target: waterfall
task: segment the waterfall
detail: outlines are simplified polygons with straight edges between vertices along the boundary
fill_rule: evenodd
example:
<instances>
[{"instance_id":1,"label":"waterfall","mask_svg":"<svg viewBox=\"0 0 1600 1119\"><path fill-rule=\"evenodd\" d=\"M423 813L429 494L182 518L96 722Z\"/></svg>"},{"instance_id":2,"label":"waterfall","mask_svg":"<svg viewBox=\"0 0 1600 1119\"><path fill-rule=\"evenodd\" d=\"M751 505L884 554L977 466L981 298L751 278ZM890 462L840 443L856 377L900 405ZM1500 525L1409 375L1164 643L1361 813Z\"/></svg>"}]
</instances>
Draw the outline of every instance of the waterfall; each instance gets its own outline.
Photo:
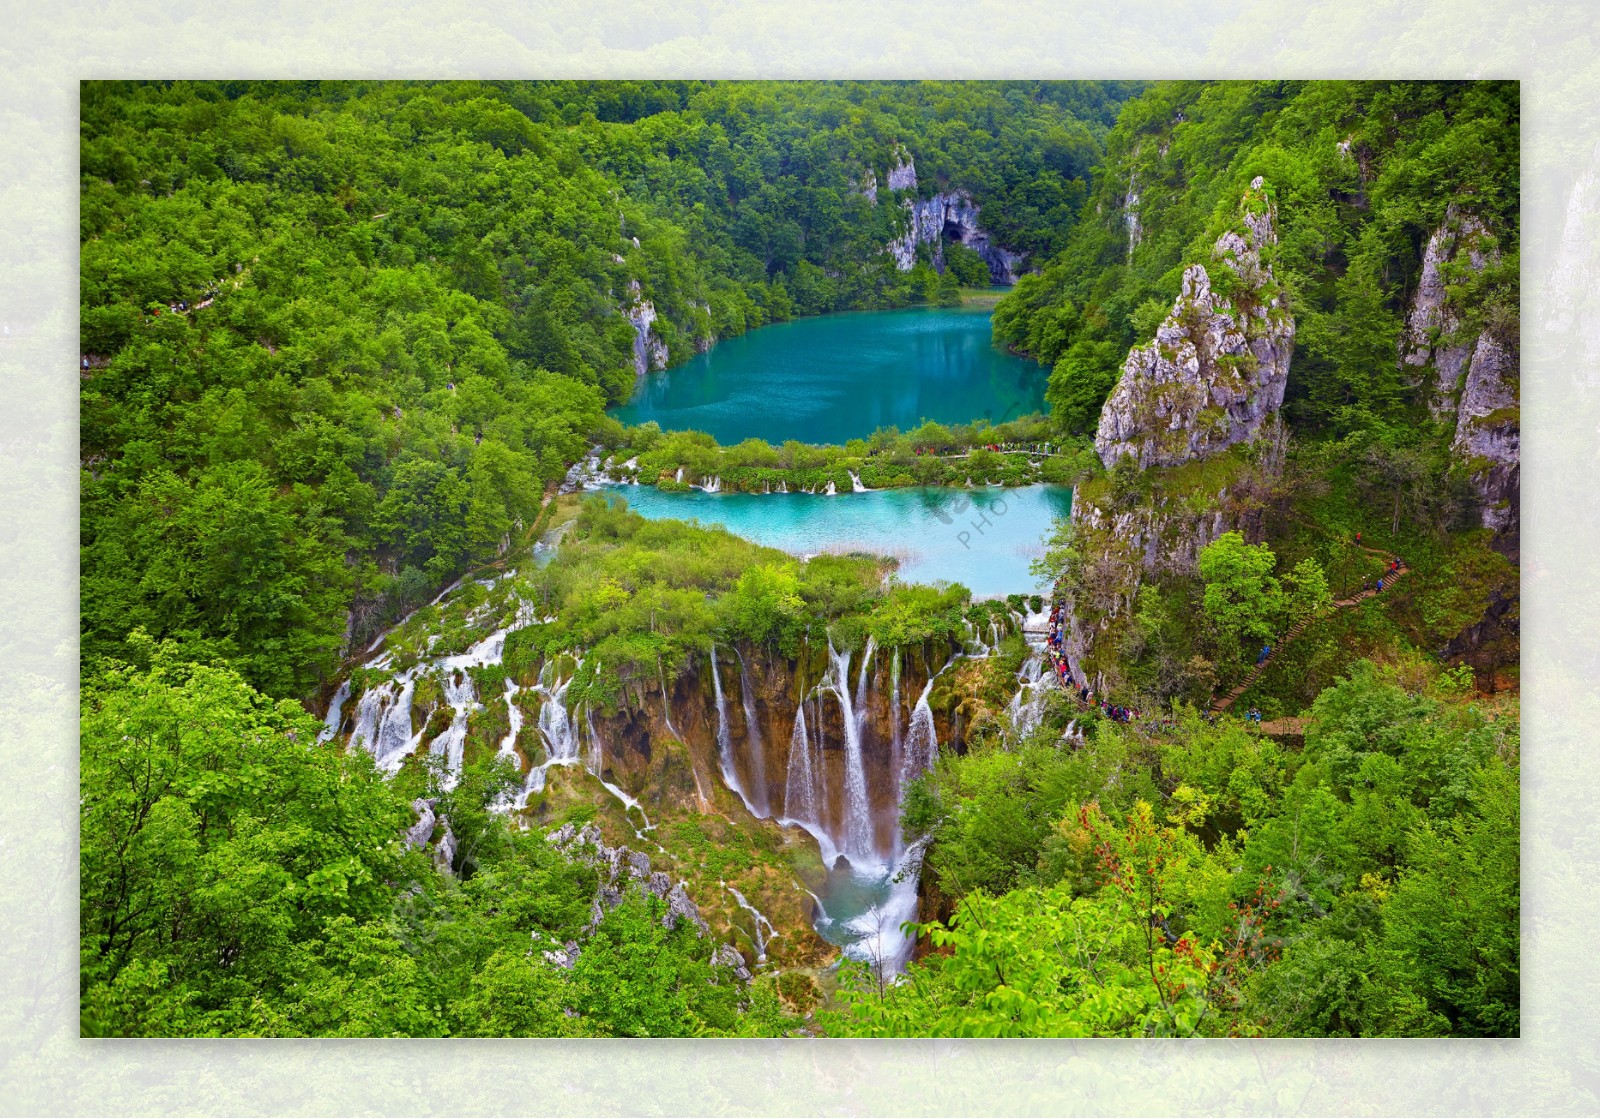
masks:
<instances>
[{"instance_id":1,"label":"waterfall","mask_svg":"<svg viewBox=\"0 0 1600 1119\"><path fill-rule=\"evenodd\" d=\"M900 705L901 649L897 645L893 650L891 665L890 721L891 739L890 761L891 771L898 775L902 764L903 745L901 728Z\"/></svg>"},{"instance_id":2,"label":"waterfall","mask_svg":"<svg viewBox=\"0 0 1600 1119\"><path fill-rule=\"evenodd\" d=\"M873 823L867 789L862 741L862 727L849 686L849 652L835 650L830 640L828 650L832 670L828 685L840 704L845 740L845 767L844 784L845 800L843 850L853 859L872 856L874 852Z\"/></svg>"},{"instance_id":3,"label":"waterfall","mask_svg":"<svg viewBox=\"0 0 1600 1119\"><path fill-rule=\"evenodd\" d=\"M851 479L853 492L869 492L862 482L858 474L854 471L847 471Z\"/></svg>"},{"instance_id":4,"label":"waterfall","mask_svg":"<svg viewBox=\"0 0 1600 1119\"><path fill-rule=\"evenodd\" d=\"M521 689L514 681L506 679L505 700L507 706L509 730L499 746L498 756L516 759L515 745L523 722L523 713L514 698Z\"/></svg>"},{"instance_id":5,"label":"waterfall","mask_svg":"<svg viewBox=\"0 0 1600 1119\"><path fill-rule=\"evenodd\" d=\"M791 735L784 796L784 813L788 819L801 824L820 825L820 798L818 794L818 778L821 768L813 766L811 742L807 727L804 698L797 706Z\"/></svg>"},{"instance_id":6,"label":"waterfall","mask_svg":"<svg viewBox=\"0 0 1600 1119\"><path fill-rule=\"evenodd\" d=\"M827 483L824 494L828 496L834 496L837 494L837 490L834 481L830 479Z\"/></svg>"},{"instance_id":7,"label":"waterfall","mask_svg":"<svg viewBox=\"0 0 1600 1119\"><path fill-rule=\"evenodd\" d=\"M453 789L458 780L462 763L470 713L477 707L475 689L469 672L451 667L447 670L442 681L445 698L453 712L450 726L430 744L430 753L445 759L444 789Z\"/></svg>"},{"instance_id":8,"label":"waterfall","mask_svg":"<svg viewBox=\"0 0 1600 1119\"><path fill-rule=\"evenodd\" d=\"M512 679L506 679L504 697L507 709L508 723L508 732L501 741L496 756L497 760L508 760L517 765L520 773L520 759L516 751L516 744L523 722L523 714L515 699L520 687ZM491 812L506 812L526 804L521 790L527 786L525 781L521 788L501 794L491 806Z\"/></svg>"},{"instance_id":9,"label":"waterfall","mask_svg":"<svg viewBox=\"0 0 1600 1119\"><path fill-rule=\"evenodd\" d=\"M765 771L764 745L753 697L747 665L737 647L734 648L740 665L741 698L746 724L746 743L750 761L751 780L755 814L763 819L771 814L771 809Z\"/></svg>"},{"instance_id":10,"label":"waterfall","mask_svg":"<svg viewBox=\"0 0 1600 1119\"><path fill-rule=\"evenodd\" d=\"M414 693L413 670L407 670L393 679L363 692L358 704L354 729L350 739L350 748L364 748L372 755L377 767L391 773L396 772L406 756L415 750L420 741L421 732L412 732L412 701Z\"/></svg>"},{"instance_id":11,"label":"waterfall","mask_svg":"<svg viewBox=\"0 0 1600 1119\"><path fill-rule=\"evenodd\" d=\"M345 702L349 699L351 687L347 678L340 685L331 701L324 723L324 727L318 736L318 742L327 742L337 734L342 722L342 709Z\"/></svg>"},{"instance_id":12,"label":"waterfall","mask_svg":"<svg viewBox=\"0 0 1600 1119\"><path fill-rule=\"evenodd\" d=\"M766 961L766 947L778 934L771 922L757 909L753 906L737 888L721 882L734 898L739 907L751 914L754 934L753 938L758 952L758 963ZM763 934L763 925L766 930Z\"/></svg>"},{"instance_id":13,"label":"waterfall","mask_svg":"<svg viewBox=\"0 0 1600 1119\"><path fill-rule=\"evenodd\" d=\"M538 682L531 688L542 700L536 722L544 750L546 760L530 769L516 805L519 809L525 807L530 796L544 789L547 770L552 766L577 764L579 760L579 743L565 700L572 678L561 680L556 670L555 662L552 658L541 666ZM574 677L582 662L577 660L574 667Z\"/></svg>"},{"instance_id":14,"label":"waterfall","mask_svg":"<svg viewBox=\"0 0 1600 1119\"><path fill-rule=\"evenodd\" d=\"M1041 652L1034 652L1024 663L1017 673L1018 687L1008 705L1008 716L1011 728L1011 737L1013 741L1026 737L1038 724L1042 716L1047 694L1048 677L1045 672L1045 657Z\"/></svg>"},{"instance_id":15,"label":"waterfall","mask_svg":"<svg viewBox=\"0 0 1600 1119\"><path fill-rule=\"evenodd\" d=\"M570 765L578 761L578 743L565 701L572 679L561 680L557 676L552 663L548 662L541 669L540 680L535 689L545 698L538 715L537 723L546 752L545 765Z\"/></svg>"},{"instance_id":16,"label":"waterfall","mask_svg":"<svg viewBox=\"0 0 1600 1119\"><path fill-rule=\"evenodd\" d=\"M938 747L936 728L929 701L932 687L939 674L934 674L926 684L913 710L906 738L905 748L899 775L900 790L913 778L932 767L937 757Z\"/></svg>"},{"instance_id":17,"label":"waterfall","mask_svg":"<svg viewBox=\"0 0 1600 1119\"><path fill-rule=\"evenodd\" d=\"M680 466L677 470L675 478L675 482L681 484L683 480L684 471L684 467Z\"/></svg>"},{"instance_id":18,"label":"waterfall","mask_svg":"<svg viewBox=\"0 0 1600 1119\"><path fill-rule=\"evenodd\" d=\"M750 813L758 818L766 814L758 810L745 789L738 775L725 697L721 684L715 644L711 650L711 670L718 721L717 736L720 766L726 785L739 796Z\"/></svg>"}]
</instances>

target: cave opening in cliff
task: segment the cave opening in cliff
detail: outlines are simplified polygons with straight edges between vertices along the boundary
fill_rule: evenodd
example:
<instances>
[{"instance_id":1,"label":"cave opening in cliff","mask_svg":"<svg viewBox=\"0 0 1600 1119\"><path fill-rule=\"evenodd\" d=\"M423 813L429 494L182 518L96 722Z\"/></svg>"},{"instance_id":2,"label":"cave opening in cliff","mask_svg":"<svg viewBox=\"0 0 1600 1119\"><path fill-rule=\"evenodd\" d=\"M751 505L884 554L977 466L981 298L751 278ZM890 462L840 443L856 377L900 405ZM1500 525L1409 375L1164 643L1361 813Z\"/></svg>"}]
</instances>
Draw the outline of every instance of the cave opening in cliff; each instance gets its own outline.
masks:
<instances>
[{"instance_id":1,"label":"cave opening in cliff","mask_svg":"<svg viewBox=\"0 0 1600 1119\"><path fill-rule=\"evenodd\" d=\"M950 219L946 219L943 226L942 234L945 240L964 244L964 237L965 231L962 225L958 222Z\"/></svg>"}]
</instances>

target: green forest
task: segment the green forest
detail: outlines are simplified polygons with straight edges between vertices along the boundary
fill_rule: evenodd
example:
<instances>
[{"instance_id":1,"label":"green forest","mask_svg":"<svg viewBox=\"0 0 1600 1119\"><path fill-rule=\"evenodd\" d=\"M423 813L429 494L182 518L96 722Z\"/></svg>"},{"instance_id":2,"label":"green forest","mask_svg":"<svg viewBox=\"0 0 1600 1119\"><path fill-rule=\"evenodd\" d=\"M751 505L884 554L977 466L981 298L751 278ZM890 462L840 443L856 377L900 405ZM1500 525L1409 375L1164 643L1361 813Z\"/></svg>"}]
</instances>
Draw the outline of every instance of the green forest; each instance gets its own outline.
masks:
<instances>
[{"instance_id":1,"label":"green forest","mask_svg":"<svg viewBox=\"0 0 1600 1119\"><path fill-rule=\"evenodd\" d=\"M81 1030L92 1036L1496 1036L1520 1033L1517 424L1520 99L1516 82L240 82L83 83L81 115ZM875 430L841 444L740 442L612 418L639 380L749 331L802 316L952 304L991 284L987 264L952 236L896 266L911 200L966 191L991 237L1023 263L992 311L993 343L1045 365L1045 415ZM590 456L618 478L681 493L714 477L727 492L940 486L1073 486L1073 517L1038 525L1034 585L1000 599L899 580L895 556L778 551L711 525L642 518L619 489L586 495L568 473ZM1293 320L1286 381L1259 434L1174 466L1103 460L1106 424L1140 348L1181 368L1180 337L1203 336L1194 267L1250 345L1271 304ZM840 948L827 810L848 819L850 749L881 752L866 801L896 859L881 888L915 888L905 960ZM1215 365L1248 400L1262 348ZM788 804L835 782L809 827ZM1221 252L1268 221L1257 261ZM888 183L914 157L915 186Z\"/></svg>"}]
</instances>

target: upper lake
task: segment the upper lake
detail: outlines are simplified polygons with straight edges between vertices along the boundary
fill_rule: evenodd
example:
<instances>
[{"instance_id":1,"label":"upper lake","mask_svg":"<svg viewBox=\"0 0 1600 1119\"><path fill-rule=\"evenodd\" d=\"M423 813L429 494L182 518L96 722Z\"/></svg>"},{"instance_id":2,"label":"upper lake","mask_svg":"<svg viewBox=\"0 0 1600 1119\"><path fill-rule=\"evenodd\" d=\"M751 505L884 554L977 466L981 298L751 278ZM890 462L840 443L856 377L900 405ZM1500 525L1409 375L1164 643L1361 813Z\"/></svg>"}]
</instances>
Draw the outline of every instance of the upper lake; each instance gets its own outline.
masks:
<instances>
[{"instance_id":1,"label":"upper lake","mask_svg":"<svg viewBox=\"0 0 1600 1119\"><path fill-rule=\"evenodd\" d=\"M891 425L907 431L926 419L951 424L983 419L996 423L1043 410L1048 369L992 344L989 306L837 313L767 326L719 343L683 365L644 378L631 401L611 413L627 424L655 421L665 430L700 430L727 446L755 436L771 442L842 443Z\"/></svg>"}]
</instances>

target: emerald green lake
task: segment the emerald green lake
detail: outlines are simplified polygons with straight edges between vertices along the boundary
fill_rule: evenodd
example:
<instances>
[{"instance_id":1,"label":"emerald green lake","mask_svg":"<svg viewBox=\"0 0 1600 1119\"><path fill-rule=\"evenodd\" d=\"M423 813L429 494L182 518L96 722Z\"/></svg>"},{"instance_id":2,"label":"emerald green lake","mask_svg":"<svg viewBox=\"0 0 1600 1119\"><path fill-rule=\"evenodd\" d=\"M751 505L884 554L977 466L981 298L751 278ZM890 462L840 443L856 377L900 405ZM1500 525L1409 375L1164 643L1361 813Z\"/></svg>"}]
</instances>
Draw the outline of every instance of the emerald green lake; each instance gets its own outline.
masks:
<instances>
[{"instance_id":1,"label":"emerald green lake","mask_svg":"<svg viewBox=\"0 0 1600 1119\"><path fill-rule=\"evenodd\" d=\"M1072 490L1065 486L1038 485L1011 489L905 488L823 496L807 494L709 494L696 489L686 493L663 492L648 486L609 486L606 492L624 499L634 511L650 519L673 518L721 526L746 539L798 555L858 551L894 556L899 560L898 577L905 582L928 583L943 581L965 584L978 598L1034 592L1040 588L1028 565L1045 551L1043 542L1055 519L1070 515Z\"/></svg>"},{"instance_id":2,"label":"emerald green lake","mask_svg":"<svg viewBox=\"0 0 1600 1119\"><path fill-rule=\"evenodd\" d=\"M927 419L950 424L983 418L995 423L1045 409L1046 367L998 349L991 341L989 307L839 313L772 325L721 342L680 367L645 377L631 402L611 411L621 421L632 424L654 420L664 429L706 431L726 446L754 436L773 442L842 443L891 425L907 431Z\"/></svg>"}]
</instances>

